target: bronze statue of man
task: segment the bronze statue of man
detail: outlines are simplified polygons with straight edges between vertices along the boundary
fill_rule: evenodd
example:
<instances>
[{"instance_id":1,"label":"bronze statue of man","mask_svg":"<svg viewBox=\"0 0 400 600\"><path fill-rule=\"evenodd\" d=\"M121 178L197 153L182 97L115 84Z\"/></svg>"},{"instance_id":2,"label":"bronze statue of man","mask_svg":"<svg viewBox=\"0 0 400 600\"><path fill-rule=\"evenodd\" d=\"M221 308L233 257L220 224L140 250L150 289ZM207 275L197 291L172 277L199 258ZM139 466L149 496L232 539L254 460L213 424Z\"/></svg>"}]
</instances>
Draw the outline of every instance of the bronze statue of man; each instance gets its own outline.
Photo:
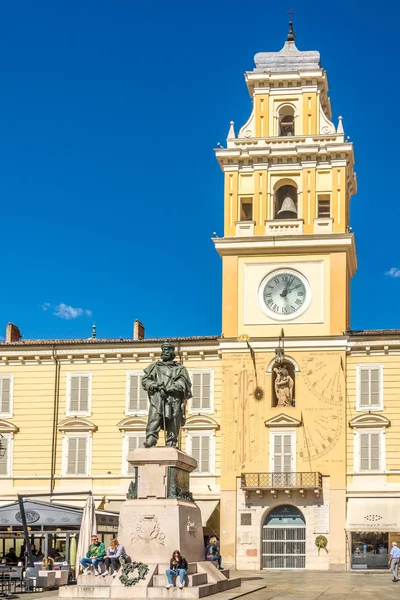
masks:
<instances>
[{"instance_id":1,"label":"bronze statue of man","mask_svg":"<svg viewBox=\"0 0 400 600\"><path fill-rule=\"evenodd\" d=\"M191 381L187 369L181 364L174 361L175 356L174 347L170 342L164 342L161 347L161 359L145 369L142 381L143 389L148 392L149 400L149 410L144 447L151 447L157 444L160 430L164 430L166 438L166 446L177 447L180 429L185 422L186 406L187 400L192 397L191 390Z\"/></svg>"}]
</instances>

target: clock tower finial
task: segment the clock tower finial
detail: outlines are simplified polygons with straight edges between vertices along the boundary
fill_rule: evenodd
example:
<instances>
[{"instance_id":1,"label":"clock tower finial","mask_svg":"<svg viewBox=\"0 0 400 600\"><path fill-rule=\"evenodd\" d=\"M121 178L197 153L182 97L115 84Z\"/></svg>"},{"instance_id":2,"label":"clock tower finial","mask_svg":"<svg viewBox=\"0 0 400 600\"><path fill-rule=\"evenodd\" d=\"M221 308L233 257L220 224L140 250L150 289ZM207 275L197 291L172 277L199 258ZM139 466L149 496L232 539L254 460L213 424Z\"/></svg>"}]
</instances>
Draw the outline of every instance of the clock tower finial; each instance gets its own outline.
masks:
<instances>
[{"instance_id":1,"label":"clock tower finial","mask_svg":"<svg viewBox=\"0 0 400 600\"><path fill-rule=\"evenodd\" d=\"M287 41L290 42L294 42L296 36L295 32L293 28L293 23L290 19L289 24L289 32L287 37ZM290 9L286 14L290 15L290 16L295 14L291 7Z\"/></svg>"}]
</instances>

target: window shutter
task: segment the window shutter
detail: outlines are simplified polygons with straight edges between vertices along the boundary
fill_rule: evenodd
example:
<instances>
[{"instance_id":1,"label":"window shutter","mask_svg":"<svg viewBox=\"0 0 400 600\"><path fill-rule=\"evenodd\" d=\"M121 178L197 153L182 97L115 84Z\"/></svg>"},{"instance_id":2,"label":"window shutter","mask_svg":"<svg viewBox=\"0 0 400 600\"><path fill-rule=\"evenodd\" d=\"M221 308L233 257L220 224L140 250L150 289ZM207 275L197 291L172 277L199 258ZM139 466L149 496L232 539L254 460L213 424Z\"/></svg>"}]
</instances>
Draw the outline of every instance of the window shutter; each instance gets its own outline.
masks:
<instances>
[{"instance_id":1,"label":"window shutter","mask_svg":"<svg viewBox=\"0 0 400 600\"><path fill-rule=\"evenodd\" d=\"M209 410L211 406L211 375L208 371L203 373L193 373L192 378L193 384L192 388L192 392L193 396L191 402L192 410Z\"/></svg>"},{"instance_id":2,"label":"window shutter","mask_svg":"<svg viewBox=\"0 0 400 600\"><path fill-rule=\"evenodd\" d=\"M380 433L370 433L370 470L380 470Z\"/></svg>"},{"instance_id":3,"label":"window shutter","mask_svg":"<svg viewBox=\"0 0 400 600\"><path fill-rule=\"evenodd\" d=\"M193 393L192 402L192 409L200 409L201 407L201 374L199 373L194 373L193 376L193 380L192 395Z\"/></svg>"},{"instance_id":4,"label":"window shutter","mask_svg":"<svg viewBox=\"0 0 400 600\"><path fill-rule=\"evenodd\" d=\"M10 413L11 403L11 379L8 377L0 377L0 413L6 414Z\"/></svg>"},{"instance_id":5,"label":"window shutter","mask_svg":"<svg viewBox=\"0 0 400 600\"><path fill-rule=\"evenodd\" d=\"M200 470L201 466L200 455L200 436L194 434L191 438L191 454L193 458L197 461L197 466L194 472L201 472Z\"/></svg>"},{"instance_id":6,"label":"window shutter","mask_svg":"<svg viewBox=\"0 0 400 600\"><path fill-rule=\"evenodd\" d=\"M374 368L369 370L370 376L370 402L371 406L379 406L380 402L380 369Z\"/></svg>"},{"instance_id":7,"label":"window shutter","mask_svg":"<svg viewBox=\"0 0 400 600\"><path fill-rule=\"evenodd\" d=\"M210 438L207 434L207 436L202 436L200 440L201 442L201 473L208 473L210 470Z\"/></svg>"},{"instance_id":8,"label":"window shutter","mask_svg":"<svg viewBox=\"0 0 400 600\"><path fill-rule=\"evenodd\" d=\"M292 466L292 449L291 445L292 439L291 435L283 435L283 471L286 472L291 472Z\"/></svg>"},{"instance_id":9,"label":"window shutter","mask_svg":"<svg viewBox=\"0 0 400 600\"><path fill-rule=\"evenodd\" d=\"M71 376L70 381L70 412L77 413L79 412L79 377L77 376Z\"/></svg>"},{"instance_id":10,"label":"window shutter","mask_svg":"<svg viewBox=\"0 0 400 600\"><path fill-rule=\"evenodd\" d=\"M274 434L273 463L273 471L277 473L282 472L292 472L292 436L289 434Z\"/></svg>"},{"instance_id":11,"label":"window shutter","mask_svg":"<svg viewBox=\"0 0 400 600\"><path fill-rule=\"evenodd\" d=\"M129 435L128 440L128 454L134 450L143 446L145 439L145 437L144 432L143 434L131 435ZM129 462L127 471L128 473L132 473L134 472L134 468Z\"/></svg>"},{"instance_id":12,"label":"window shutter","mask_svg":"<svg viewBox=\"0 0 400 600\"><path fill-rule=\"evenodd\" d=\"M210 383L211 377L210 373L204 373L202 376L202 408L205 409L210 409Z\"/></svg>"},{"instance_id":13,"label":"window shutter","mask_svg":"<svg viewBox=\"0 0 400 600\"><path fill-rule=\"evenodd\" d=\"M279 435L274 435L274 472L282 472L282 437L279 433Z\"/></svg>"},{"instance_id":14,"label":"window shutter","mask_svg":"<svg viewBox=\"0 0 400 600\"><path fill-rule=\"evenodd\" d=\"M82 376L78 379L80 379L80 393L79 412L88 412L89 408L89 376Z\"/></svg>"},{"instance_id":15,"label":"window shutter","mask_svg":"<svg viewBox=\"0 0 400 600\"><path fill-rule=\"evenodd\" d=\"M5 449L4 457L0 455L0 475L9 475L8 470L8 459L9 453L10 443L8 438L2 438L1 441L0 439L2 448L6 448Z\"/></svg>"},{"instance_id":16,"label":"window shutter","mask_svg":"<svg viewBox=\"0 0 400 600\"><path fill-rule=\"evenodd\" d=\"M145 411L148 407L148 398L147 393L142 387L142 376L138 374L130 374L130 385L129 408L129 412Z\"/></svg>"},{"instance_id":17,"label":"window shutter","mask_svg":"<svg viewBox=\"0 0 400 600\"><path fill-rule=\"evenodd\" d=\"M362 367L360 373L360 380L361 384L360 397L360 407L379 407L380 403L380 384L381 372L379 368L374 368Z\"/></svg>"},{"instance_id":18,"label":"window shutter","mask_svg":"<svg viewBox=\"0 0 400 600\"><path fill-rule=\"evenodd\" d=\"M366 433L360 433L360 471L366 471L370 470L369 462L370 450L370 434Z\"/></svg>"},{"instance_id":19,"label":"window shutter","mask_svg":"<svg viewBox=\"0 0 400 600\"><path fill-rule=\"evenodd\" d=\"M87 475L87 457L88 437L70 437L68 440L67 472L68 475Z\"/></svg>"}]
</instances>

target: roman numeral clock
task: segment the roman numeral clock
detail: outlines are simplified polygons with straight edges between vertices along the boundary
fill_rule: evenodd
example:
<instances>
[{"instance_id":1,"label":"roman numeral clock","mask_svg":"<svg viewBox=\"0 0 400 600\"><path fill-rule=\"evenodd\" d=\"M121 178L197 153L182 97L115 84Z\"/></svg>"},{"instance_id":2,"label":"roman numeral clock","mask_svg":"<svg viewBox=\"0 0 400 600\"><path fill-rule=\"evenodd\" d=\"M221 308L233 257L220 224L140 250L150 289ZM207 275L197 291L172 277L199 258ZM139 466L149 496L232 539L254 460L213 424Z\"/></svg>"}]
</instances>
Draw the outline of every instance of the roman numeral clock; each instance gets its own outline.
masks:
<instances>
[{"instance_id":1,"label":"roman numeral clock","mask_svg":"<svg viewBox=\"0 0 400 600\"><path fill-rule=\"evenodd\" d=\"M269 317L276 320L285 321L294 319L303 314L309 305L311 297L311 292L309 283L302 273L291 269L280 269L265 277L260 286L259 291L259 300L263 310Z\"/></svg>"}]
</instances>

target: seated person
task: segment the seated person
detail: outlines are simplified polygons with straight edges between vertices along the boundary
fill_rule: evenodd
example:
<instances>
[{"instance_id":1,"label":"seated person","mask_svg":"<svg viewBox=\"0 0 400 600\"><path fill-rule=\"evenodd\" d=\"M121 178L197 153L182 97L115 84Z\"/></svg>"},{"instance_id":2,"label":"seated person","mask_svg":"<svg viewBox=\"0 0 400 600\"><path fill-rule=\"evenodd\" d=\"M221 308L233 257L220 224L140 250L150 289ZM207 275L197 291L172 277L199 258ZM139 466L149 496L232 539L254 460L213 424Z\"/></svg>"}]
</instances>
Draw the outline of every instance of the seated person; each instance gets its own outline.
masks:
<instances>
[{"instance_id":1,"label":"seated person","mask_svg":"<svg viewBox=\"0 0 400 600\"><path fill-rule=\"evenodd\" d=\"M103 542L100 542L97 535L93 535L91 541L88 551L85 558L81 558L80 562L84 569L83 575L90 575L90 566L93 565L94 575L96 576L100 574L98 569L100 564L104 563L105 550L105 546Z\"/></svg>"},{"instance_id":2,"label":"seated person","mask_svg":"<svg viewBox=\"0 0 400 600\"><path fill-rule=\"evenodd\" d=\"M206 547L205 551L205 555L206 561L212 561L216 567L216 562L219 569L222 570L221 564L222 560L217 543L217 538L214 536L210 538L209 542Z\"/></svg>"},{"instance_id":3,"label":"seated person","mask_svg":"<svg viewBox=\"0 0 400 600\"><path fill-rule=\"evenodd\" d=\"M121 565L120 559L123 558L125 562L130 562L130 558L127 554L123 545L119 544L118 539L112 539L106 553L105 560L106 569L103 574L103 577L107 576L110 572L112 566L112 572L114 579L117 575L119 569Z\"/></svg>"},{"instance_id":4,"label":"seated person","mask_svg":"<svg viewBox=\"0 0 400 600\"><path fill-rule=\"evenodd\" d=\"M170 561L170 568L166 570L166 574L168 582L166 586L167 589L173 587L172 576L179 576L179 588L182 589L185 583L184 580L188 566L186 559L179 553L181 551L175 550Z\"/></svg>"},{"instance_id":5,"label":"seated person","mask_svg":"<svg viewBox=\"0 0 400 600\"><path fill-rule=\"evenodd\" d=\"M18 560L18 558L15 552L15 548L13 546L3 557L5 560L6 558L7 563L13 563L17 564Z\"/></svg>"}]
</instances>

